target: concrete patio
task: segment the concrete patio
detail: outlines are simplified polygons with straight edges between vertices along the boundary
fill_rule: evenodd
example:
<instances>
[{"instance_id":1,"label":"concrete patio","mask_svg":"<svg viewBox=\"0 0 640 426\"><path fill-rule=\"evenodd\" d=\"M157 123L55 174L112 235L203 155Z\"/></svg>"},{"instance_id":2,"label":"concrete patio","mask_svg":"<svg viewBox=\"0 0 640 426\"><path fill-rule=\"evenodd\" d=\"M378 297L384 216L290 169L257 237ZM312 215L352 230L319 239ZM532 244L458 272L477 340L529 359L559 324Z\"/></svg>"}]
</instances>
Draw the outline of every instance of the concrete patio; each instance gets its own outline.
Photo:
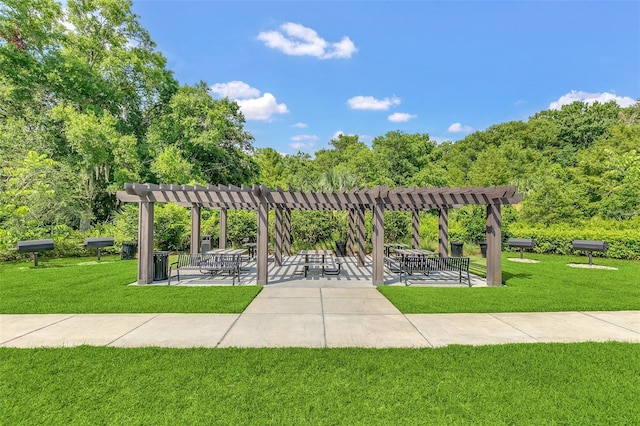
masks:
<instances>
[{"instance_id":1,"label":"concrete patio","mask_svg":"<svg viewBox=\"0 0 640 426\"><path fill-rule=\"evenodd\" d=\"M282 266L277 267L270 261L267 288L277 287L282 288L286 287L303 288L375 288L371 281L372 267L372 260L370 256L366 256L364 266L358 267L356 257L340 257L336 259L342 262L340 275L326 275L322 276L319 270L311 270L306 277L295 271L299 271L303 262L302 256L289 256L283 258ZM207 285L233 285L230 277L223 275L215 276L203 275L196 271L189 271L190 275L184 275L179 282L173 276L170 285L188 286ZM468 287L466 282L461 284L454 279L448 280L434 280L421 274L416 274L409 279L409 286L429 286ZM255 261L249 261L243 265L243 271L240 275L240 285L257 285L257 271ZM399 274L385 268L384 279L384 285L405 285L400 280ZM470 278L472 287L480 287L487 286L485 278L470 274ZM159 280L147 285L168 285L168 280Z\"/></svg>"}]
</instances>

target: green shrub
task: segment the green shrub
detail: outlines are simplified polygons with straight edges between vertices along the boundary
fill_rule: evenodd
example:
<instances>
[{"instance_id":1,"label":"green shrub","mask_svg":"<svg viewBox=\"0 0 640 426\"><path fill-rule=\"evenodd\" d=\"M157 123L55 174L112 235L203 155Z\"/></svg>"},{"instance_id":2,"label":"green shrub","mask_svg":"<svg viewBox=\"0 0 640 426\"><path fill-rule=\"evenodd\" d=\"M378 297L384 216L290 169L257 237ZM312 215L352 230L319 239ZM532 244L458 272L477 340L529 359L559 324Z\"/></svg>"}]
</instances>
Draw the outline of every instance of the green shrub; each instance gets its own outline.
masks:
<instances>
[{"instance_id":1,"label":"green shrub","mask_svg":"<svg viewBox=\"0 0 640 426\"><path fill-rule=\"evenodd\" d=\"M471 242L478 242L486 239L486 206L472 205L474 206L466 206L463 208L458 210L455 219L459 223L461 235L459 236L461 240Z\"/></svg>"},{"instance_id":2,"label":"green shrub","mask_svg":"<svg viewBox=\"0 0 640 426\"><path fill-rule=\"evenodd\" d=\"M219 217L220 215L219 210L205 208L201 210L201 235L208 235L212 236L212 240L217 240L219 237L220 228L219 223Z\"/></svg>"},{"instance_id":3,"label":"green shrub","mask_svg":"<svg viewBox=\"0 0 640 426\"><path fill-rule=\"evenodd\" d=\"M98 230L95 225L93 229L99 232L99 235L109 236L113 236L117 246L126 241L137 241L138 237L138 217L139 207L137 203L126 203L116 215L110 228L102 228Z\"/></svg>"},{"instance_id":4,"label":"green shrub","mask_svg":"<svg viewBox=\"0 0 640 426\"><path fill-rule=\"evenodd\" d=\"M291 225L292 241L294 241L300 246L312 246L321 242L330 241L334 233L339 227L339 220L332 212L328 211L292 211Z\"/></svg>"},{"instance_id":5,"label":"green shrub","mask_svg":"<svg viewBox=\"0 0 640 426\"><path fill-rule=\"evenodd\" d=\"M255 239L257 235L257 215L256 211L234 210L229 210L227 220L227 238L233 246L240 246L244 238L250 238Z\"/></svg>"},{"instance_id":6,"label":"green shrub","mask_svg":"<svg viewBox=\"0 0 640 426\"><path fill-rule=\"evenodd\" d=\"M386 211L384 217L384 226L385 240L390 242L401 241L410 235L411 217L411 212L397 211Z\"/></svg>"},{"instance_id":7,"label":"green shrub","mask_svg":"<svg viewBox=\"0 0 640 426\"><path fill-rule=\"evenodd\" d=\"M183 251L188 249L190 241L190 210L172 203L165 204L157 204L154 211L154 245L157 249L173 251Z\"/></svg>"}]
</instances>

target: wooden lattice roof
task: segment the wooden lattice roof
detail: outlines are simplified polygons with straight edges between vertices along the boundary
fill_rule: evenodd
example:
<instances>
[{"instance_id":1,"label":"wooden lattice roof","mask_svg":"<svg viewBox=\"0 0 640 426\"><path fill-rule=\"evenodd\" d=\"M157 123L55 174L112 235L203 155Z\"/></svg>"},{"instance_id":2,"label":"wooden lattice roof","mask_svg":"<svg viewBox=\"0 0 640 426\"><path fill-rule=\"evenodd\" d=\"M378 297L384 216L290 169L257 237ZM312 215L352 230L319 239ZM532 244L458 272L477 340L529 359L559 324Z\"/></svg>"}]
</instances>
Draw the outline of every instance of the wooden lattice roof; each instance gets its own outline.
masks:
<instances>
[{"instance_id":1,"label":"wooden lattice roof","mask_svg":"<svg viewBox=\"0 0 640 426\"><path fill-rule=\"evenodd\" d=\"M213 208L242 209L255 209L263 202L271 209L282 208L293 210L347 210L351 208L362 208L371 207L376 204L383 204L388 210L426 210L444 207L448 208L471 204L493 205L514 204L522 201L522 195L516 193L516 186L487 187L393 188L380 186L372 188L354 188L348 191L322 192L306 192L301 190L277 188L273 191L264 185L244 186L239 187L231 185L227 186L174 185L141 183L125 183L125 191L117 192L117 198L124 202L170 202L189 207L194 205Z\"/></svg>"}]
</instances>

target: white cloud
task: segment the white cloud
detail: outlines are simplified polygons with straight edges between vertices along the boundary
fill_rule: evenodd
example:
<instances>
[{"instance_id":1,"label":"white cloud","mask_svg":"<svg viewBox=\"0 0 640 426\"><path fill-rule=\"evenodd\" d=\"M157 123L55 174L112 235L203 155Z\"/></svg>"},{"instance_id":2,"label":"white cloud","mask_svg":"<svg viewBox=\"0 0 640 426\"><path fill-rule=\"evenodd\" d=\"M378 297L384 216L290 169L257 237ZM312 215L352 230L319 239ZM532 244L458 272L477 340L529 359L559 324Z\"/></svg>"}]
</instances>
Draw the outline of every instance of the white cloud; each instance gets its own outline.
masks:
<instances>
[{"instance_id":1,"label":"white cloud","mask_svg":"<svg viewBox=\"0 0 640 426\"><path fill-rule=\"evenodd\" d=\"M258 89L253 87L242 81L232 81L225 83L217 83L211 86L210 90L214 93L222 97L226 97L234 100L241 99L250 99L259 97L261 93Z\"/></svg>"},{"instance_id":2,"label":"white cloud","mask_svg":"<svg viewBox=\"0 0 640 426\"><path fill-rule=\"evenodd\" d=\"M270 93L264 93L260 98L236 100L247 121L248 120L252 120L267 121L271 119L272 115L287 113L288 109L285 103L278 104L275 97Z\"/></svg>"},{"instance_id":3,"label":"white cloud","mask_svg":"<svg viewBox=\"0 0 640 426\"><path fill-rule=\"evenodd\" d=\"M406 113L401 113L397 112L388 116L388 120L391 122L395 122L397 123L402 122L406 122L412 119L417 117L418 116L412 114Z\"/></svg>"},{"instance_id":4,"label":"white cloud","mask_svg":"<svg viewBox=\"0 0 640 426\"><path fill-rule=\"evenodd\" d=\"M456 133L464 132L467 133L471 132L474 129L469 126L465 125L460 124L462 123L457 122L450 125L448 129L449 132Z\"/></svg>"},{"instance_id":5,"label":"white cloud","mask_svg":"<svg viewBox=\"0 0 640 426\"><path fill-rule=\"evenodd\" d=\"M320 139L319 138L318 136L314 135L302 134L304 135L297 135L292 137L291 140L296 142L303 141L312 141L314 142Z\"/></svg>"},{"instance_id":6,"label":"white cloud","mask_svg":"<svg viewBox=\"0 0 640 426\"><path fill-rule=\"evenodd\" d=\"M391 98L385 98L381 100L375 98L371 96L356 96L349 99L348 103L351 109L372 110L388 110L390 107L399 105L401 102L401 100L395 96Z\"/></svg>"},{"instance_id":7,"label":"white cloud","mask_svg":"<svg viewBox=\"0 0 640 426\"><path fill-rule=\"evenodd\" d=\"M567 105L577 101L584 102L588 104L592 104L595 102L604 103L614 101L621 107L628 107L633 105L637 102L633 98L627 97L622 97L608 92L598 93L588 93L590 92L572 90L571 92L562 96L556 101L549 104L549 109L561 109L562 105Z\"/></svg>"},{"instance_id":8,"label":"white cloud","mask_svg":"<svg viewBox=\"0 0 640 426\"><path fill-rule=\"evenodd\" d=\"M305 55L312 56L320 59L341 58L350 58L357 50L353 42L347 37L343 37L340 42L330 43L320 37L316 31L312 29L299 24L289 22L280 26L280 31L270 31L260 32L257 38L265 43L268 47L276 49L288 55L301 56Z\"/></svg>"},{"instance_id":9,"label":"white cloud","mask_svg":"<svg viewBox=\"0 0 640 426\"><path fill-rule=\"evenodd\" d=\"M300 128L305 128L309 126L305 123L299 122L292 125L291 126L291 127Z\"/></svg>"},{"instance_id":10,"label":"white cloud","mask_svg":"<svg viewBox=\"0 0 640 426\"><path fill-rule=\"evenodd\" d=\"M331 139L333 140L337 140L338 139L340 135L344 135L344 132L341 130L337 130L333 135Z\"/></svg>"},{"instance_id":11,"label":"white cloud","mask_svg":"<svg viewBox=\"0 0 640 426\"><path fill-rule=\"evenodd\" d=\"M267 121L271 120L273 115L277 114L281 114L289 112L286 104L277 102L276 98L270 93L265 93L261 95L261 91L241 81L233 81L225 83L216 83L209 88L211 92L221 97L226 97L237 102L246 120Z\"/></svg>"},{"instance_id":12,"label":"white cloud","mask_svg":"<svg viewBox=\"0 0 640 426\"><path fill-rule=\"evenodd\" d=\"M293 142L289 146L294 149L299 150L312 149L315 147L316 143L319 139L319 137L315 135L310 135L304 134L302 135L297 135L292 137L291 139Z\"/></svg>"}]
</instances>

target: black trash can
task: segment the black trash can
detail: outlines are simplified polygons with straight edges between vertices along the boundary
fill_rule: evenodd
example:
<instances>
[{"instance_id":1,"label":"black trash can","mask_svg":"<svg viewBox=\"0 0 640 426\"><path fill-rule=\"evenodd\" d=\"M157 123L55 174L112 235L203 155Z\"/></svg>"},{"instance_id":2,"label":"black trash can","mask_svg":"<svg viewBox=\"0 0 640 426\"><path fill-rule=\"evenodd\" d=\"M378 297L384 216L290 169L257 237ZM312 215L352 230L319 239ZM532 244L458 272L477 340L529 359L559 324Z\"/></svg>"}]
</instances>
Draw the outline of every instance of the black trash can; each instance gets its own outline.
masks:
<instances>
[{"instance_id":1,"label":"black trash can","mask_svg":"<svg viewBox=\"0 0 640 426\"><path fill-rule=\"evenodd\" d=\"M336 255L339 257L345 257L346 255L346 242L344 241L337 241L335 242L336 246Z\"/></svg>"},{"instance_id":2,"label":"black trash can","mask_svg":"<svg viewBox=\"0 0 640 426\"><path fill-rule=\"evenodd\" d=\"M206 252L211 250L211 236L209 235L203 235L201 238L201 253L205 255Z\"/></svg>"},{"instance_id":3,"label":"black trash can","mask_svg":"<svg viewBox=\"0 0 640 426\"><path fill-rule=\"evenodd\" d=\"M154 281L164 280L168 279L169 253L168 251L162 251L153 253L154 269Z\"/></svg>"},{"instance_id":4,"label":"black trash can","mask_svg":"<svg viewBox=\"0 0 640 426\"><path fill-rule=\"evenodd\" d=\"M457 241L453 241L449 244L451 245L451 257L462 257L463 255L463 242Z\"/></svg>"},{"instance_id":5,"label":"black trash can","mask_svg":"<svg viewBox=\"0 0 640 426\"><path fill-rule=\"evenodd\" d=\"M137 252L137 242L123 242L122 245L121 256L121 260L129 260L134 259Z\"/></svg>"},{"instance_id":6,"label":"black trash can","mask_svg":"<svg viewBox=\"0 0 640 426\"><path fill-rule=\"evenodd\" d=\"M482 258L486 258L487 250L487 243L486 241L482 241L478 244L480 245L481 253Z\"/></svg>"}]
</instances>

